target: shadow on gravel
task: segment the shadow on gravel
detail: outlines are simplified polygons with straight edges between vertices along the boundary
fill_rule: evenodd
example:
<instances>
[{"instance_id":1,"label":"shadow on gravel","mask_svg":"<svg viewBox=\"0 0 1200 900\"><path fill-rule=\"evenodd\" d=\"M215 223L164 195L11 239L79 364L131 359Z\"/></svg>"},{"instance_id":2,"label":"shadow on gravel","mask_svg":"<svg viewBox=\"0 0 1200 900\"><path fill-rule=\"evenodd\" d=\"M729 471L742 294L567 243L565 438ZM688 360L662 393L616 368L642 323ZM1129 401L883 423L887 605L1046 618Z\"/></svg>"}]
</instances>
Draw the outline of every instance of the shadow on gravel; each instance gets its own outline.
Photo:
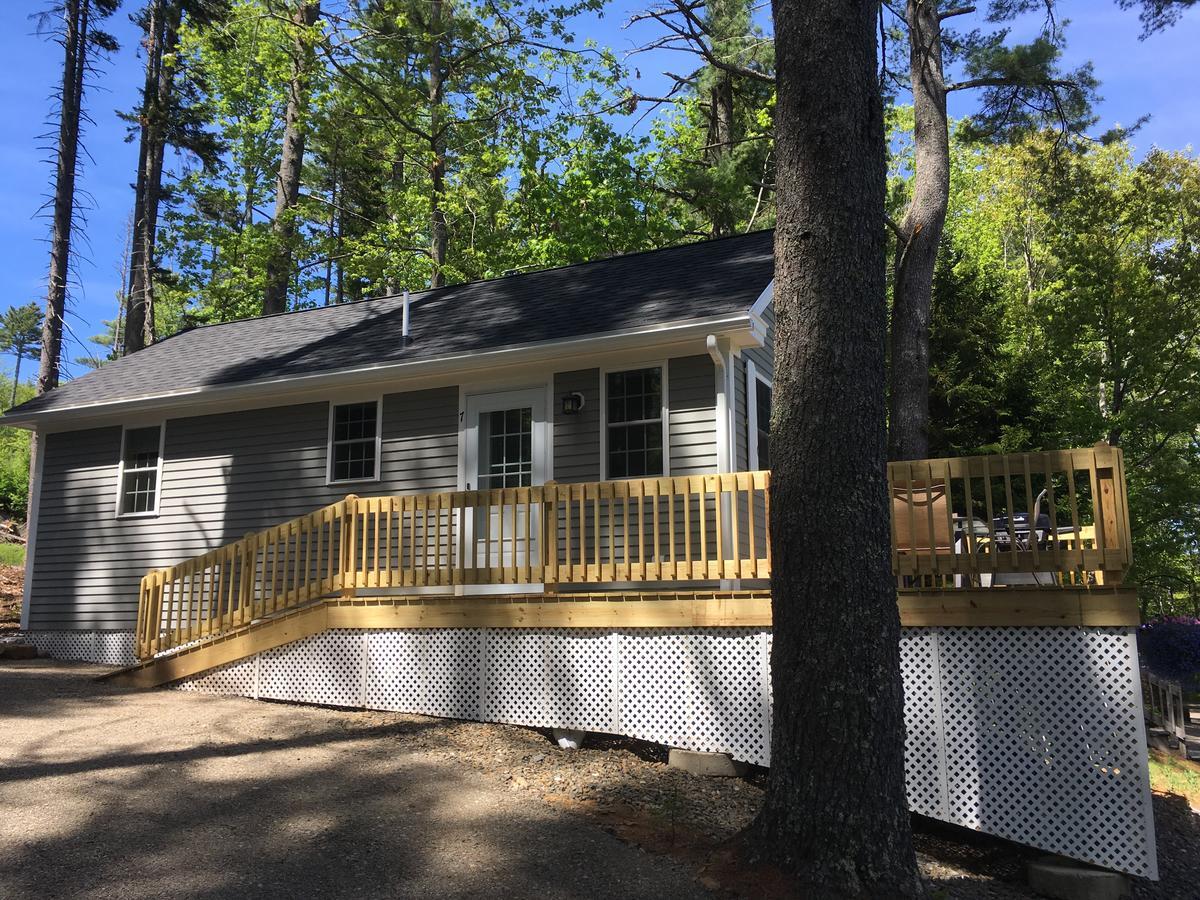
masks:
<instances>
[{"instance_id":1,"label":"shadow on gravel","mask_svg":"<svg viewBox=\"0 0 1200 900\"><path fill-rule=\"evenodd\" d=\"M509 795L442 751L427 732L444 726L436 718L386 722L388 715L253 703L245 700L158 692L132 694L87 680L87 670L56 665L57 671L0 667L0 872L0 896L12 900L48 897L190 898L359 898L523 896L552 897L705 897L684 871L623 845L589 823Z\"/></svg>"}]
</instances>

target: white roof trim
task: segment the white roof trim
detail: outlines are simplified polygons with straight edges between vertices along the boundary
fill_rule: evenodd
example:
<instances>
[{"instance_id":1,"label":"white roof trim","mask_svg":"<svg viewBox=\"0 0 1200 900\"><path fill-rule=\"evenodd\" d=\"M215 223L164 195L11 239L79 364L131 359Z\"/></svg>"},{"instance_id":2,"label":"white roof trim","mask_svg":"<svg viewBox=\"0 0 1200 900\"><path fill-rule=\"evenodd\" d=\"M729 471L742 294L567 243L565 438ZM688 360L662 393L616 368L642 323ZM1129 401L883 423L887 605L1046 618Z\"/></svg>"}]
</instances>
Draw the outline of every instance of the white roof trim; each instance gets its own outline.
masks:
<instances>
[{"instance_id":1,"label":"white roof trim","mask_svg":"<svg viewBox=\"0 0 1200 900\"><path fill-rule=\"evenodd\" d=\"M773 301L774 285L774 278L772 278L750 309L750 316L757 318L761 318L766 308Z\"/></svg>"},{"instance_id":2,"label":"white roof trim","mask_svg":"<svg viewBox=\"0 0 1200 900\"><path fill-rule=\"evenodd\" d=\"M634 349L697 338L702 343L709 333L728 334L736 345L758 346L762 343L759 325L749 313L734 313L723 316L650 325L624 331L593 334L569 339L555 339L510 346L492 351L470 352L419 360L370 365L311 374L281 377L228 385L206 385L100 403L87 403L0 419L0 425L33 428L78 418L117 415L138 411L185 408L190 412L204 405L250 397L275 398L319 388L375 383L384 380L472 371L508 365L544 362L600 351Z\"/></svg>"}]
</instances>

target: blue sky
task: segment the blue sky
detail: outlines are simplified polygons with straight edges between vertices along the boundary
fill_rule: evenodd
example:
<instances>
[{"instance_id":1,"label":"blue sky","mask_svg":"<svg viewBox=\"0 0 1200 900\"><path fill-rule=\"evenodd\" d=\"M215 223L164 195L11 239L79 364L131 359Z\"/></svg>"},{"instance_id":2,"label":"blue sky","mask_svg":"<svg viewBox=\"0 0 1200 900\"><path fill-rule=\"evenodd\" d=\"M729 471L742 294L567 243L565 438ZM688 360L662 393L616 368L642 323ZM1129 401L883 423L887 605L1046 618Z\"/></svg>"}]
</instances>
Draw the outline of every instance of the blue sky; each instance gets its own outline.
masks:
<instances>
[{"instance_id":1,"label":"blue sky","mask_svg":"<svg viewBox=\"0 0 1200 900\"><path fill-rule=\"evenodd\" d=\"M48 257L48 222L36 214L46 198L53 169L42 136L61 62L59 48L36 34L31 14L49 4L43 0L6 0L0 4L0 106L6 126L0 137L0 271L5 272L6 305L43 300ZM1060 0L1060 14L1069 20L1067 63L1073 66L1090 59L1101 82L1101 128L1134 122L1143 113L1153 117L1133 140L1141 153L1153 146L1178 149L1195 144L1200 133L1200 105L1194 98L1195 49L1200 46L1200 7L1189 12L1173 29L1140 42L1136 12L1119 10L1113 0ZM89 89L87 104L95 124L87 126L85 139L88 152L80 181L87 221L77 232L76 283L69 317L68 352L71 358L97 352L86 341L115 315L121 255L132 199L131 182L136 161L136 144L125 142L126 126L114 113L134 107L141 76L137 32L127 18L141 0L129 0L108 25L123 46ZM599 20L589 19L580 34L625 53L653 35L653 25L623 29L631 12L647 4L616 0ZM663 90L662 68L682 68L678 54L660 53L630 60L643 74L635 89L648 95ZM955 95L951 113L959 116L971 110L971 97ZM81 374L83 368L68 364L68 374ZM13 360L0 358L10 372ZM23 376L36 367L27 363ZM1024 30L1036 27L1032 19Z\"/></svg>"}]
</instances>

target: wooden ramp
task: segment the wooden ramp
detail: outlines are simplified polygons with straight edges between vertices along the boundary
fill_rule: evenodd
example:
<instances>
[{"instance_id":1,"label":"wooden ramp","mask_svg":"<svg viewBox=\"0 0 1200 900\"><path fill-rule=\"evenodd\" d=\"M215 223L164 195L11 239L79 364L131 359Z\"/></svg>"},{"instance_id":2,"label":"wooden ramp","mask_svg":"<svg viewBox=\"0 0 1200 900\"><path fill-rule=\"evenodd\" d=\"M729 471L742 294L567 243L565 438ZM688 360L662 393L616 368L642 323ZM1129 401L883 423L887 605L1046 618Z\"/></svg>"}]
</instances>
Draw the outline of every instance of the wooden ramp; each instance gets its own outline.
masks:
<instances>
[{"instance_id":1,"label":"wooden ramp","mask_svg":"<svg viewBox=\"0 0 1200 900\"><path fill-rule=\"evenodd\" d=\"M194 675L285 644L317 634L327 629L328 614L324 601L312 605L292 610L274 617L255 622L209 640L101 676L101 680L109 680L119 684L145 688L154 687Z\"/></svg>"}]
</instances>

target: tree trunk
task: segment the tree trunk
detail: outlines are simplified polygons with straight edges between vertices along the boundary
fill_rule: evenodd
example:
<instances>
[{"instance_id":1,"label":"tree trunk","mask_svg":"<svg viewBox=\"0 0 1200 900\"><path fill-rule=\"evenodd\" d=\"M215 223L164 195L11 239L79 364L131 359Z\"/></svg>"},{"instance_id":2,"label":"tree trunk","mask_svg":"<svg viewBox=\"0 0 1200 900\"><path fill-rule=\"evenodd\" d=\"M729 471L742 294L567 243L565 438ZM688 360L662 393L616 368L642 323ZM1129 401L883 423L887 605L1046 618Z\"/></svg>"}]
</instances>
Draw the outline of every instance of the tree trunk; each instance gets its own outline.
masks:
<instances>
[{"instance_id":1,"label":"tree trunk","mask_svg":"<svg viewBox=\"0 0 1200 900\"><path fill-rule=\"evenodd\" d=\"M305 2L298 6L292 18L294 29L292 73L285 117L285 126L278 177L273 227L274 246L266 267L266 284L263 306L264 315L286 311L296 231L294 212L298 200L305 145L305 120L308 103L308 84L314 61L314 54L307 31L314 25L320 14L320 2Z\"/></svg>"},{"instance_id":2,"label":"tree trunk","mask_svg":"<svg viewBox=\"0 0 1200 900\"><path fill-rule=\"evenodd\" d=\"M142 107L138 175L135 196L134 232L130 264L130 292L124 332L124 344L126 353L142 349L156 339L154 300L154 280L158 212L161 199L166 137L165 119L170 113L174 83L174 66L163 61L175 51L182 9L175 0L156 0L148 12L145 43L147 58Z\"/></svg>"},{"instance_id":3,"label":"tree trunk","mask_svg":"<svg viewBox=\"0 0 1200 900\"><path fill-rule=\"evenodd\" d=\"M441 287L444 283L443 269L448 245L448 227L444 209L445 157L441 115L445 76L442 59L442 20L443 0L431 0L429 93L430 113L431 189L430 249L433 268L431 287Z\"/></svg>"},{"instance_id":4,"label":"tree trunk","mask_svg":"<svg viewBox=\"0 0 1200 900\"><path fill-rule=\"evenodd\" d=\"M727 72L714 73L715 80L710 89L710 113L707 140L708 149L707 153L711 165L717 166L731 153L733 144L733 121L734 111L733 78ZM714 196L715 203L710 211L711 233L714 238L731 235L735 231L732 213L728 203L722 201L721 196Z\"/></svg>"},{"instance_id":5,"label":"tree trunk","mask_svg":"<svg viewBox=\"0 0 1200 900\"><path fill-rule=\"evenodd\" d=\"M907 9L914 116L915 165L912 200L899 230L894 271L894 293L891 335L891 388L889 414L889 454L892 459L917 459L929 456L929 379L931 300L934 270L948 205L950 173L948 125L938 0L908 0Z\"/></svg>"},{"instance_id":6,"label":"tree trunk","mask_svg":"<svg viewBox=\"0 0 1200 900\"><path fill-rule=\"evenodd\" d=\"M899 663L899 620L889 554L885 411L886 249L882 224L885 192L884 131L876 71L876 3L866 0L774 0L778 87L777 128L778 180L775 256L776 361L772 426L772 760L763 807L745 835L745 848L798 874L808 896L905 896L919 893L909 814L905 802L903 694Z\"/></svg>"},{"instance_id":7,"label":"tree trunk","mask_svg":"<svg viewBox=\"0 0 1200 900\"><path fill-rule=\"evenodd\" d=\"M19 352L16 356L13 380L13 385L9 409L15 407L19 382L19 376L23 354Z\"/></svg>"},{"instance_id":8,"label":"tree trunk","mask_svg":"<svg viewBox=\"0 0 1200 900\"><path fill-rule=\"evenodd\" d=\"M60 377L63 330L69 270L82 95L86 62L90 0L68 0L64 5L64 59L51 240L51 254L37 393L42 394L58 386Z\"/></svg>"}]
</instances>

